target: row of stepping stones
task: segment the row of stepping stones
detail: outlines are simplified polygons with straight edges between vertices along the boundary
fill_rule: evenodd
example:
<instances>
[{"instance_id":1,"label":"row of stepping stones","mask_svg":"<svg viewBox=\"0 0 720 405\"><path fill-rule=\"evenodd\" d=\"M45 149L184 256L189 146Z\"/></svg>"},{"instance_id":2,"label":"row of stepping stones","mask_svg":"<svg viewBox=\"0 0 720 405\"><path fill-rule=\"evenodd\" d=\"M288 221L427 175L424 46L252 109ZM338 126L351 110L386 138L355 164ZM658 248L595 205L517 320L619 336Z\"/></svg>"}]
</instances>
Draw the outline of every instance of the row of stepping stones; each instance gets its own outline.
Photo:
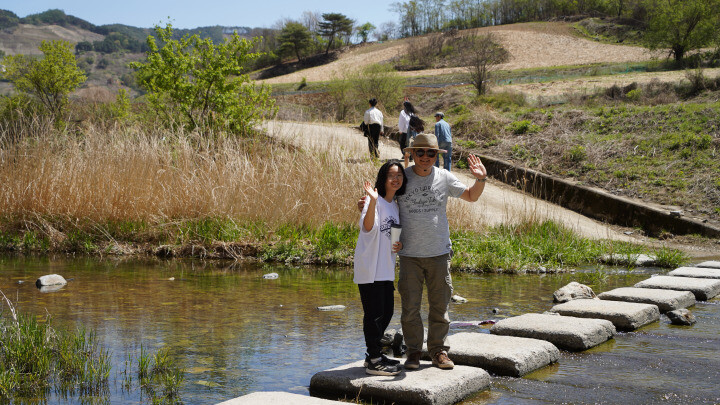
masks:
<instances>
[{"instance_id":1,"label":"row of stepping stones","mask_svg":"<svg viewBox=\"0 0 720 405\"><path fill-rule=\"evenodd\" d=\"M433 367L430 361L422 360L420 369L395 376L382 377L366 375L362 360L315 374L310 381L310 397L295 394L274 392L255 393L222 403L226 405L248 404L263 397L265 404L272 399L284 398L283 403L316 404L340 403L315 397L352 399L362 398L378 402L439 405L455 403L490 386L490 374L518 377L558 361L560 356L560 350L583 351L607 341L619 331L631 331L659 320L660 314L692 306L698 301L706 301L720 294L720 261L707 261L692 267L682 267L669 272L667 276L655 276L629 287L619 288L599 294L597 299L577 299L556 305L544 314L530 313L501 320L490 329L490 333L458 333L448 336L448 344L452 349L449 355L456 365L452 372ZM423 358L430 359L426 351Z\"/></svg>"}]
</instances>

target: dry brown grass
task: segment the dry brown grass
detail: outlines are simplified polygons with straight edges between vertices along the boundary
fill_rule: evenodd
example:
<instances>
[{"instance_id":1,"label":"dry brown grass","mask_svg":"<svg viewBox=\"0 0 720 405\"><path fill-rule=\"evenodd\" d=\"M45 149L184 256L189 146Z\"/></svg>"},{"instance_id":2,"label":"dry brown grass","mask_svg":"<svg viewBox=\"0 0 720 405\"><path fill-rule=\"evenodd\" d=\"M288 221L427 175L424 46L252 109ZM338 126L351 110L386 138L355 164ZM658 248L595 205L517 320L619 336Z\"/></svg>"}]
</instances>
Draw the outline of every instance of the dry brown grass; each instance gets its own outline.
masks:
<instances>
[{"instance_id":1,"label":"dry brown grass","mask_svg":"<svg viewBox=\"0 0 720 405\"><path fill-rule=\"evenodd\" d=\"M230 218L241 221L261 220L266 223L320 224L326 221L355 222L357 211L348 201L348 195L357 195L357 186L368 173L361 167L344 164L339 147L312 154L296 148L288 147L264 137L253 140L227 139L210 142L191 135L187 136L159 130L148 134L138 127L118 128L104 132L95 127L89 127L74 135L59 135L48 128L13 144L0 132L0 218L16 223L26 221L38 224L38 218L60 218L72 221L91 221L101 224L107 221L145 221L155 225L179 220L211 217Z\"/></svg>"}]
</instances>

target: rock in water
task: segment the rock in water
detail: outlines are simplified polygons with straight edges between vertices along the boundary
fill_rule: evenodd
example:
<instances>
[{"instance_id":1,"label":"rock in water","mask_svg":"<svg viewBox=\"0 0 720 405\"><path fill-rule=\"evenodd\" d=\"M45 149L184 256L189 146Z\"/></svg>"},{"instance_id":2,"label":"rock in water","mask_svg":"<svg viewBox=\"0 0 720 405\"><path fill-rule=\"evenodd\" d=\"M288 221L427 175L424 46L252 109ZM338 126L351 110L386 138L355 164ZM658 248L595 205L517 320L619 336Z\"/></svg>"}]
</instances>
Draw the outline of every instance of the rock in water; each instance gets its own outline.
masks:
<instances>
[{"instance_id":1,"label":"rock in water","mask_svg":"<svg viewBox=\"0 0 720 405\"><path fill-rule=\"evenodd\" d=\"M467 299L462 297L458 295L453 295L451 298L453 302L460 303L465 303L468 301Z\"/></svg>"},{"instance_id":2,"label":"rock in water","mask_svg":"<svg viewBox=\"0 0 720 405\"><path fill-rule=\"evenodd\" d=\"M592 299L597 297L591 288L585 285L576 282L572 282L559 289L553 293L553 298L555 303L562 303L577 299Z\"/></svg>"},{"instance_id":3,"label":"rock in water","mask_svg":"<svg viewBox=\"0 0 720 405\"><path fill-rule=\"evenodd\" d=\"M672 311L666 313L672 324L677 325L681 325L688 326L692 325L697 322L695 316L688 310L683 308Z\"/></svg>"},{"instance_id":4,"label":"rock in water","mask_svg":"<svg viewBox=\"0 0 720 405\"><path fill-rule=\"evenodd\" d=\"M48 275L42 276L35 282L37 288L40 288L44 286L48 286L63 285L68 284L65 278L57 274Z\"/></svg>"},{"instance_id":5,"label":"rock in water","mask_svg":"<svg viewBox=\"0 0 720 405\"><path fill-rule=\"evenodd\" d=\"M318 306L317 309L321 311L341 311L345 309L346 307L343 305L332 305L328 306Z\"/></svg>"},{"instance_id":6,"label":"rock in water","mask_svg":"<svg viewBox=\"0 0 720 405\"><path fill-rule=\"evenodd\" d=\"M266 279L275 279L279 278L279 277L278 273L270 273L263 275L263 278Z\"/></svg>"}]
</instances>

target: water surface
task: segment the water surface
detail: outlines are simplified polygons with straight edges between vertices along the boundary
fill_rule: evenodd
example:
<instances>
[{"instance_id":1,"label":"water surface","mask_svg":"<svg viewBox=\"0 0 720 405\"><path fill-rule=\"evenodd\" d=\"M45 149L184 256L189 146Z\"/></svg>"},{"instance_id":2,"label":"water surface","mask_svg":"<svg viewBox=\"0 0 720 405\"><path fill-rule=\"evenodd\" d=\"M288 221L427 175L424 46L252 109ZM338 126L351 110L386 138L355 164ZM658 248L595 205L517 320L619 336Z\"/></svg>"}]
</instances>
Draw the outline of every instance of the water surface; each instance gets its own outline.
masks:
<instances>
[{"instance_id":1,"label":"water surface","mask_svg":"<svg viewBox=\"0 0 720 405\"><path fill-rule=\"evenodd\" d=\"M18 311L43 317L51 313L55 323L72 329L79 324L95 329L102 344L111 351L113 364L108 401L112 403L135 403L147 401L138 389L124 390L121 383L127 355L138 357L141 345L152 350L168 347L187 374L179 396L186 404L212 404L257 391L284 391L308 395L309 380L314 373L363 358L362 313L356 285L352 283L352 271L346 268L290 267L187 261L0 257L0 289L17 305ZM495 377L491 388L466 400L464 404L568 403L720 403L720 336L720 303L716 300L690 308L699 320L695 327L672 327L665 318L637 332L620 334L614 340L583 353L563 353L560 362L521 379ZM543 275L454 275L455 292L470 301L463 304L452 304L450 317L453 321L495 319L530 312L543 312L552 306L552 292L573 280L590 282L597 293L621 286L630 286L660 269L627 270L606 268L611 273L605 279L587 274ZM72 279L67 286L54 293L42 293L33 285L38 276L56 273ZM318 312L317 306L341 304L347 308L340 312ZM48 403L79 403L82 398L60 398L51 394ZM451 333L466 331L488 332L486 327L452 327ZM391 328L399 328L399 298ZM261 275L272 272L280 274L277 280L265 280Z\"/></svg>"}]
</instances>

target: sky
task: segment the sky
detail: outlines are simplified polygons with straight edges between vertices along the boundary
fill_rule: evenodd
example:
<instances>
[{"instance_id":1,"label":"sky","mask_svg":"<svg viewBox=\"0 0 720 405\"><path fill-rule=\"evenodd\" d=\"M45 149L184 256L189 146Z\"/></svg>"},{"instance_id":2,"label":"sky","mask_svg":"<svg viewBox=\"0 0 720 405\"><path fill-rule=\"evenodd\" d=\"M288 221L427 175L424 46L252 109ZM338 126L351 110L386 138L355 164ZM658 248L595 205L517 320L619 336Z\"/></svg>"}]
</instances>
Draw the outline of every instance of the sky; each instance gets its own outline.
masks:
<instances>
[{"instance_id":1,"label":"sky","mask_svg":"<svg viewBox=\"0 0 720 405\"><path fill-rule=\"evenodd\" d=\"M109 1L93 0L57 0L53 1L37 0L0 0L0 9L9 10L22 17L52 9L61 9L67 14L75 16L97 25L118 23L137 27L150 28L156 25L165 25L169 18L175 28L192 28L215 25L271 28L278 20L285 18L299 19L304 11L318 12L322 13L337 12L344 14L360 24L370 22L376 26L388 21L398 21L398 15L389 11L390 4L397 0L374 0L352 1L320 0L251 0L194 0L115 0Z\"/></svg>"}]
</instances>

